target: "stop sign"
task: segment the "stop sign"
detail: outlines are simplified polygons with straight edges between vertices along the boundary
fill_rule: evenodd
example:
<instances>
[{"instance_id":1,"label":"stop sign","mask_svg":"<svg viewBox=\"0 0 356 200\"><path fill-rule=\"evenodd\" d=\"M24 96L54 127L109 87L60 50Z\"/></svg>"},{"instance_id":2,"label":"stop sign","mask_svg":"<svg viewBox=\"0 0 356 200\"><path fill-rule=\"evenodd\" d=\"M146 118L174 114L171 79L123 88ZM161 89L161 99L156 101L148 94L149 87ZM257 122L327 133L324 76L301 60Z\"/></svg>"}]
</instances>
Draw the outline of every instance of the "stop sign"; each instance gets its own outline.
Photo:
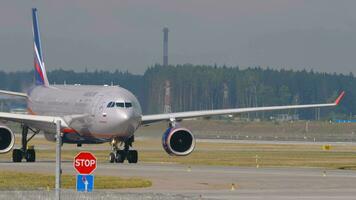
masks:
<instances>
[{"instance_id":1,"label":"stop sign","mask_svg":"<svg viewBox=\"0 0 356 200\"><path fill-rule=\"evenodd\" d=\"M88 152L81 152L75 156L73 166L74 164L74 167L77 171L78 173L83 174L91 174L96 168L97 164L97 160L95 156L92 153Z\"/></svg>"}]
</instances>

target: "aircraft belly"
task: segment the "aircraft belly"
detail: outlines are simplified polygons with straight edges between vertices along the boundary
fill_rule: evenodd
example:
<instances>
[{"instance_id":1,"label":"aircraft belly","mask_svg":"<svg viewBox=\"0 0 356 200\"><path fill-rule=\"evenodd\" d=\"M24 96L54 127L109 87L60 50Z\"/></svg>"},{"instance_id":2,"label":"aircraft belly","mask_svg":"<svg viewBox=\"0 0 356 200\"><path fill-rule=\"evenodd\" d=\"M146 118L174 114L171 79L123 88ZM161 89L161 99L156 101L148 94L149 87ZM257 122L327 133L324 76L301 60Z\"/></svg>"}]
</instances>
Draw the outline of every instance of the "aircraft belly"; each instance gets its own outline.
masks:
<instances>
[{"instance_id":1,"label":"aircraft belly","mask_svg":"<svg viewBox=\"0 0 356 200\"><path fill-rule=\"evenodd\" d=\"M104 123L102 124L98 124L92 129L89 130L91 135L98 138L104 138L123 137L130 137L132 134L133 136L134 131L126 126L117 126L117 125L113 127L112 126L108 126Z\"/></svg>"}]
</instances>

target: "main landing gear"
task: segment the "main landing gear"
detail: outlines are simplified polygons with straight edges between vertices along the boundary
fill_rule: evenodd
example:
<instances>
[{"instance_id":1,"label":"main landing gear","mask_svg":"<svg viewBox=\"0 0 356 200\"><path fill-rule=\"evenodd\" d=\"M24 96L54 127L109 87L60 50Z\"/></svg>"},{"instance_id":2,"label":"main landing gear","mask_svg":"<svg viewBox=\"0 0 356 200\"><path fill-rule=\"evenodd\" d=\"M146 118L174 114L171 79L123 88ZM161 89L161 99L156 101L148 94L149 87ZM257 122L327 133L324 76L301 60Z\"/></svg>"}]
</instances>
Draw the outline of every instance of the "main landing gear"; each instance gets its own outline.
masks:
<instances>
[{"instance_id":1,"label":"main landing gear","mask_svg":"<svg viewBox=\"0 0 356 200\"><path fill-rule=\"evenodd\" d=\"M22 142L21 140L22 148L20 149L14 149L13 152L12 156L13 162L21 162L23 158L28 162L35 162L36 158L35 148L28 148L27 144L33 137L39 133L39 130L34 130L27 126L28 125L23 125L22 128ZM33 133L33 135L29 138L27 139L28 132L30 129Z\"/></svg>"},{"instance_id":2,"label":"main landing gear","mask_svg":"<svg viewBox=\"0 0 356 200\"><path fill-rule=\"evenodd\" d=\"M115 139L113 139L111 143L112 147L112 151L109 155L109 159L110 163L115 163L113 162L119 163L123 163L126 159L128 162L129 163L137 163L138 159L138 152L135 150L130 150L130 147L132 147L132 143L134 142L134 136L133 136L125 141L124 142L124 149L122 150L119 149L118 145L118 141Z\"/></svg>"}]
</instances>

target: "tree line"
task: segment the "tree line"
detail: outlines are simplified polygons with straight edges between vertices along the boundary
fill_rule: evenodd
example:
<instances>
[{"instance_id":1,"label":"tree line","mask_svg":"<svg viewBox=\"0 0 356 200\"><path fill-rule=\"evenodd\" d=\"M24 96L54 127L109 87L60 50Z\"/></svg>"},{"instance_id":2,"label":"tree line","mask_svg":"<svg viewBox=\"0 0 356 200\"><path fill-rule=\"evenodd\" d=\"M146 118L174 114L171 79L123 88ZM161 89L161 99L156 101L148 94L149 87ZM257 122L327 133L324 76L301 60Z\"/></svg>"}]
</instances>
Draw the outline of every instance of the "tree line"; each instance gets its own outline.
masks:
<instances>
[{"instance_id":1,"label":"tree line","mask_svg":"<svg viewBox=\"0 0 356 200\"><path fill-rule=\"evenodd\" d=\"M281 69L277 70L268 68L264 69L259 67L243 69L236 67L194 65L187 64L183 65L167 66L155 65L148 68L143 75L137 75L126 72L116 71L112 72L104 71L92 71L76 72L69 70L55 70L47 73L51 84L62 84L119 85L133 92L139 99L145 113L162 113L166 104L165 95L166 80L170 82L170 104L172 112L193 110L220 109L225 108L266 106L296 104L323 103L333 101L341 91L346 91L346 95L338 108L324 108L319 111L320 117L325 119L338 118L351 118L356 110L356 98L354 88L356 80L352 73L347 75L324 73L304 70L298 71ZM30 87L33 77L33 71L29 72L0 72L0 85L1 89L17 91L24 91ZM305 109L303 110L280 111L263 113L255 113L248 116L263 118L267 118L273 114L282 113L299 114L300 118L307 119L314 119L316 115L316 109Z\"/></svg>"}]
</instances>

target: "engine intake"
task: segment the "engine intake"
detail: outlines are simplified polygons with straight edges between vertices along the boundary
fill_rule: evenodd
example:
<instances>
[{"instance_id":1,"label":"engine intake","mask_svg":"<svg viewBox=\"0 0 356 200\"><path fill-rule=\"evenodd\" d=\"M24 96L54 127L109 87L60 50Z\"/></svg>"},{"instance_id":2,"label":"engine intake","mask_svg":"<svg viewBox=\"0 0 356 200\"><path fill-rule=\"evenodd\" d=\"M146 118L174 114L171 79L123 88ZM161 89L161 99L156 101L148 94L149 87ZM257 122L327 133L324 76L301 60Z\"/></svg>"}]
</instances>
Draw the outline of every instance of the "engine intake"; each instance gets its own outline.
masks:
<instances>
[{"instance_id":1,"label":"engine intake","mask_svg":"<svg viewBox=\"0 0 356 200\"><path fill-rule=\"evenodd\" d=\"M8 127L4 126L0 126L0 154L9 152L13 147L15 142L15 137L13 133Z\"/></svg>"},{"instance_id":2,"label":"engine intake","mask_svg":"<svg viewBox=\"0 0 356 200\"><path fill-rule=\"evenodd\" d=\"M179 127L181 128L168 128L165 132L162 137L162 143L163 147L168 154L173 155L180 156L184 156L188 155L194 150L195 146L195 139L192 133L188 129Z\"/></svg>"}]
</instances>

